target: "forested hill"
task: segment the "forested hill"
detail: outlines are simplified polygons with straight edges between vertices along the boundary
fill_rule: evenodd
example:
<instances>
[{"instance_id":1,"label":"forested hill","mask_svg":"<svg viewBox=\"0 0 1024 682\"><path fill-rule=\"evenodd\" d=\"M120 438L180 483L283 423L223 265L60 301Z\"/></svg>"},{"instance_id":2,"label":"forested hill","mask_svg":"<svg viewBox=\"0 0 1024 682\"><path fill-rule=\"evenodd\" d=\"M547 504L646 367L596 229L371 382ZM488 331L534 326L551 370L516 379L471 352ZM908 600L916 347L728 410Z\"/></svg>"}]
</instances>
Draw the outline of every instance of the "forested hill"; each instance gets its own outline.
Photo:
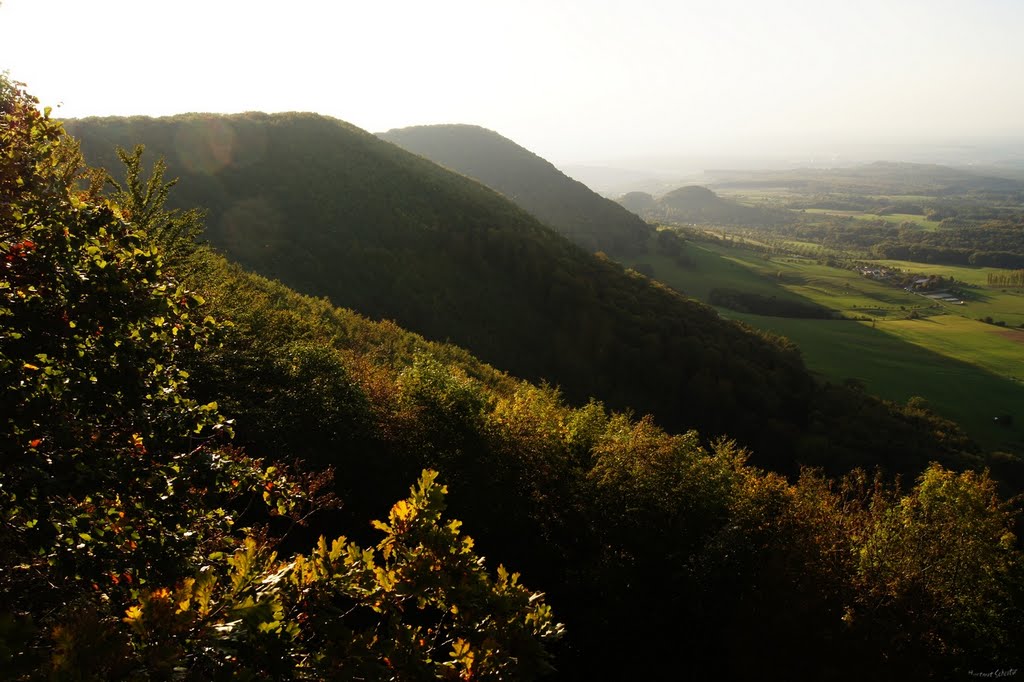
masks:
<instances>
[{"instance_id":1,"label":"forested hill","mask_svg":"<svg viewBox=\"0 0 1024 682\"><path fill-rule=\"evenodd\" d=\"M646 193L632 192L620 198L619 202L625 207L652 221L675 223L744 225L751 226L765 226L789 222L793 218L787 211L771 208L750 206L719 196L712 190L699 186L686 186L674 190L657 199Z\"/></svg>"},{"instance_id":2,"label":"forested hill","mask_svg":"<svg viewBox=\"0 0 1024 682\"><path fill-rule=\"evenodd\" d=\"M735 443L664 433L651 419L611 413L599 402L568 407L555 390L515 380L464 352L290 290L194 243L198 216L166 209L167 186L159 164L146 182L136 153L123 155L127 179L105 187L83 165L76 144L35 100L0 76L0 318L0 669L4 680L532 680L733 679L798 680L950 679L1024 666L1024 593L1012 511L987 474L928 466L911 486L898 489L861 472L832 481L811 470L792 480L751 467ZM847 420L900 436L886 417L869 419L876 402L847 403ZM642 280L636 280L635 303L645 313ZM758 358L773 356L746 336ZM309 225L295 222L293 232L299 240ZM756 416L733 409L737 422Z\"/></svg>"},{"instance_id":3,"label":"forested hill","mask_svg":"<svg viewBox=\"0 0 1024 682\"><path fill-rule=\"evenodd\" d=\"M554 382L577 404L595 395L614 408L652 414L672 431L698 427L705 435L728 434L755 450L756 462L790 471L796 461L843 466L880 463L897 470L916 471L928 460L950 456L945 430L863 396L839 389L816 387L794 348L720 319L714 311L577 247L492 190L340 121L308 114L188 115L162 119L134 118L89 119L67 123L69 131L80 138L88 162L119 172L114 147L146 143L149 158L166 157L171 177L181 177L175 192L176 205L208 209L206 238L236 261L290 286L379 319L391 319L432 339L456 342L485 361L524 378Z\"/></svg>"},{"instance_id":4,"label":"forested hill","mask_svg":"<svg viewBox=\"0 0 1024 682\"><path fill-rule=\"evenodd\" d=\"M548 225L589 251L604 251L612 255L636 253L645 247L652 229L635 215L614 202L595 193L585 185L567 176L546 160L493 131L470 125L432 125L395 129L377 135L405 149L479 181L503 194Z\"/></svg>"}]
</instances>

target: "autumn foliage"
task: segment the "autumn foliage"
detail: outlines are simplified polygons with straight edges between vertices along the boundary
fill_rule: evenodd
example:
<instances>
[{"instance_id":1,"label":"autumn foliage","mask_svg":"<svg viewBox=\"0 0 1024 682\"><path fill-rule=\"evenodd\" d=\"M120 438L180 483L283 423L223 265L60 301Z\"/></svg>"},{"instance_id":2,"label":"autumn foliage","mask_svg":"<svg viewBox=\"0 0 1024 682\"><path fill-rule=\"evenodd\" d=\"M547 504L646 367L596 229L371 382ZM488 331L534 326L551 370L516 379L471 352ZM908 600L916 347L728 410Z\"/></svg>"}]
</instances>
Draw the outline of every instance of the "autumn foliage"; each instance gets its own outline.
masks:
<instances>
[{"instance_id":1,"label":"autumn foliage","mask_svg":"<svg viewBox=\"0 0 1024 682\"><path fill-rule=\"evenodd\" d=\"M279 555L280 543L330 501L327 471L305 475L257 460L231 444L231 429L215 401L198 402L190 396L188 362L216 345L221 324L201 311L205 299L164 271L159 237L115 202L102 198L82 167L75 142L15 84L4 83L0 137L0 268L0 406L0 556L0 664L5 678L26 679L276 679L337 677L479 679L534 677L548 668L544 643L561 635L547 604L501 567L493 579L456 522L441 520L446 489L426 470L409 498L394 506L376 554L342 538L320 542L307 554Z\"/></svg>"},{"instance_id":2,"label":"autumn foliage","mask_svg":"<svg viewBox=\"0 0 1024 682\"><path fill-rule=\"evenodd\" d=\"M0 135L0 513L0 672L13 679L531 679L547 673L566 679L917 679L1020 666L1024 644L1024 580L1014 512L986 473L927 466L903 483L855 470L835 480L810 469L790 478L749 466L750 453L728 438L706 439L696 432L667 433L650 418L611 412L598 400L568 405L557 388L518 381L451 345L429 342L388 322L377 323L249 273L208 249L185 248L182 230L160 230L179 218L145 198L165 196L162 176L146 185L135 153L135 179L104 199L96 176L84 173L74 142L16 86L4 83ZM545 594L529 590L503 564L521 569ZM177 249L171 267L162 258L166 238Z\"/></svg>"}]
</instances>

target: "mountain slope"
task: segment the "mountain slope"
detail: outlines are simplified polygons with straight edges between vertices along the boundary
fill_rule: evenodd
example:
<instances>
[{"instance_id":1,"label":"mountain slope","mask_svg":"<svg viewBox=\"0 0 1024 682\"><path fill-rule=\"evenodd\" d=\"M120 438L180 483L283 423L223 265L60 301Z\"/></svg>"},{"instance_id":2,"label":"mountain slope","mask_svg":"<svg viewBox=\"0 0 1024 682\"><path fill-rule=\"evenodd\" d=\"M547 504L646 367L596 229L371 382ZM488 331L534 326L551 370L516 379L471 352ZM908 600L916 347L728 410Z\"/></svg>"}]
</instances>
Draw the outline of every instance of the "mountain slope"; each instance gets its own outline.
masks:
<instances>
[{"instance_id":1,"label":"mountain slope","mask_svg":"<svg viewBox=\"0 0 1024 682\"><path fill-rule=\"evenodd\" d=\"M208 208L207 239L241 264L298 289L375 318L388 318L431 339L453 341L489 363L526 378L560 384L569 400L580 403L596 395L615 408L651 413L670 430L700 429L705 435L728 434L754 449L759 463L790 471L797 462L845 465L881 463L894 470L916 471L929 459L951 455L952 451L932 429L864 396L815 386L794 348L720 319L714 311L580 249L495 192L337 120L306 114L235 116L189 115L163 119L90 119L68 123L91 163L117 169L112 148L144 142L152 154L166 156L171 176L181 176L175 191L177 205Z\"/></svg>"},{"instance_id":2,"label":"mountain slope","mask_svg":"<svg viewBox=\"0 0 1024 682\"><path fill-rule=\"evenodd\" d=\"M643 221L614 202L597 194L581 183L567 176L547 161L495 132L473 125L433 125L394 129L377 136L407 150L474 179L503 194L548 225L589 251L603 250L613 254L635 253L643 248L651 230Z\"/></svg>"},{"instance_id":3,"label":"mountain slope","mask_svg":"<svg viewBox=\"0 0 1024 682\"><path fill-rule=\"evenodd\" d=\"M463 520L489 562L513 566L544 592L569 634L556 662L558 680L661 679L678 674L678 657L650 656L645 652L675 647L698 677L757 678L759 668L788 671L796 659L809 680L842 661L840 680L871 678L878 665L890 669L887 622L922 630L926 637L947 622L928 623L916 600L881 614L866 612L852 625L841 619L844 604L875 587L863 582L857 562L836 561L837 541L858 548L875 540L863 530L865 498L846 499L814 475L802 477L794 487L745 465L731 443L703 449L696 434L669 437L650 421L609 414L597 403L569 409L554 391L510 379L451 346L429 343L390 324L375 323L242 270L218 257L207 257L191 274L214 317L233 321L220 349L199 358L192 372L202 400L217 398L236 420L237 442L253 451L299 456L307 464L337 468L336 489L345 503L341 511L305 530L311 541L338 528L363 528L423 465L438 469L450 487L450 513ZM988 556L949 555L938 538L922 561L948 560L959 571L992 566ZM978 519L976 510L935 526L949 538ZM948 669L946 660L912 645L904 656ZM1017 633L1015 612L998 611L996 626ZM899 536L880 550L898 557L908 557ZM984 591L980 586L955 595L961 603ZM609 661L605 653L613 647L623 652ZM924 516L914 516L916 526L928 527Z\"/></svg>"}]
</instances>

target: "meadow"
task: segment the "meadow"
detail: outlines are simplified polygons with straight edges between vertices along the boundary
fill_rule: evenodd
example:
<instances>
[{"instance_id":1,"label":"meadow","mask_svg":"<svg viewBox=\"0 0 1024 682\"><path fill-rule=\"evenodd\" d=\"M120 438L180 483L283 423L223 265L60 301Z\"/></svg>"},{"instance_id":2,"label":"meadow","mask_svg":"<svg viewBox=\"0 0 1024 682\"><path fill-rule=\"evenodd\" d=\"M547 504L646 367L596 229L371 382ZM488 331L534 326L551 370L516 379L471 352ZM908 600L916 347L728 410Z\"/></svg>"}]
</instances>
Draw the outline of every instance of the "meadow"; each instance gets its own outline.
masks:
<instances>
[{"instance_id":1,"label":"meadow","mask_svg":"<svg viewBox=\"0 0 1024 682\"><path fill-rule=\"evenodd\" d=\"M876 323L848 321L806 320L738 314L726 311L726 316L789 338L799 346L807 366L826 380L838 384L853 379L870 393L889 400L904 402L915 396L923 397L935 412L958 422L982 447L1020 452L1024 447L1024 432L1019 425L1008 428L997 425L993 417L1017 410L1024 401L1024 383L1020 382L1021 368L1018 361L1015 381L981 366L977 362L958 359L939 350L949 351L950 339L940 332L928 335L926 330L906 327L912 325L940 324L931 321L945 318ZM960 355L963 347L973 347L976 338L953 348Z\"/></svg>"},{"instance_id":2,"label":"meadow","mask_svg":"<svg viewBox=\"0 0 1024 682\"><path fill-rule=\"evenodd\" d=\"M972 319L990 314L1011 324L1024 319L1024 293L970 286L966 305L960 306L935 301L886 283L864 278L858 272L829 266L810 259L788 256L767 256L750 249L711 242L689 242L687 252L695 266L684 269L666 257L650 254L641 260L653 268L655 278L691 297L707 302L711 289L729 288L785 300L816 303L842 313L847 320L798 319L739 313L719 308L720 315L791 339L799 346L807 366L824 380L842 384L851 380L879 397L904 403L913 396L922 396L937 413L956 421L985 448L1024 452L1024 428L1020 424L1007 428L994 423L994 417L1017 410L1024 402L1024 331L1000 327ZM950 275L965 283L984 282L990 269L924 265L893 261L878 263L924 274Z\"/></svg>"},{"instance_id":3,"label":"meadow","mask_svg":"<svg viewBox=\"0 0 1024 682\"><path fill-rule=\"evenodd\" d=\"M965 306L946 306L946 312L975 320L990 317L997 321L1004 321L1008 326L1019 327L1024 324L1024 289L1018 289L987 286L987 278L990 273L1006 272L997 268L928 264L907 261L885 260L872 261L884 266L925 275L939 275L969 285L963 289Z\"/></svg>"},{"instance_id":4,"label":"meadow","mask_svg":"<svg viewBox=\"0 0 1024 682\"><path fill-rule=\"evenodd\" d=\"M816 303L849 317L870 317L903 318L915 311L920 315L942 312L941 304L890 285L863 277L858 272L829 266L812 259L795 256L767 256L747 248L705 242L692 244L688 253L696 263L696 267L689 270L679 269L666 259L661 268L655 266L655 276L668 284L702 300L707 300L707 292L718 287L732 288L785 299Z\"/></svg>"},{"instance_id":5,"label":"meadow","mask_svg":"<svg viewBox=\"0 0 1024 682\"><path fill-rule=\"evenodd\" d=\"M903 213L896 213L881 215L869 212L849 210L837 210L817 208L806 208L801 211L808 214L834 215L870 221L882 220L899 225L905 223L910 223L923 229L931 231L939 229L939 223L927 219L924 215Z\"/></svg>"}]
</instances>

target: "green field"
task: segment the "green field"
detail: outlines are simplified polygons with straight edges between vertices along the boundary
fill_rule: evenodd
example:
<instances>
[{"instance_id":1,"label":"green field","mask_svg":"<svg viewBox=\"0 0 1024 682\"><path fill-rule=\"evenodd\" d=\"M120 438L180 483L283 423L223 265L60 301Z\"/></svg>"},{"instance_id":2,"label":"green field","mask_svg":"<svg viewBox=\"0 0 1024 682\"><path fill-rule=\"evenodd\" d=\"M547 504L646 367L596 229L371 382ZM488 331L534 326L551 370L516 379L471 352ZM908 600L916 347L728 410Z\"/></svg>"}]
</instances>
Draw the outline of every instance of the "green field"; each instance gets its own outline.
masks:
<instances>
[{"instance_id":1,"label":"green field","mask_svg":"<svg viewBox=\"0 0 1024 682\"><path fill-rule=\"evenodd\" d=\"M778 283L764 277L743 259L724 257L714 250L703 245L690 245L686 253L696 263L694 268L681 268L671 259L660 254L653 253L638 257L626 265L635 265L641 262L653 266L654 278L689 296L707 302L711 290L718 288L732 288L768 296L776 295L792 300L804 300L800 296L779 288ZM741 253L750 253L745 250L736 249Z\"/></svg>"},{"instance_id":2,"label":"green field","mask_svg":"<svg viewBox=\"0 0 1024 682\"><path fill-rule=\"evenodd\" d=\"M813 302L851 317L907 317L914 311L923 314L941 310L935 302L886 284L865 278L855 271L831 267L806 258L792 257L768 257L747 249L706 244L694 245L691 253L707 252L698 261L698 267L687 273L689 281L707 278L720 286L752 291L760 294ZM754 275L753 279L746 273L742 281L728 282L728 275L738 268ZM748 281L756 282L756 288L745 288ZM706 300L706 296L695 293L696 297ZM699 267L702 261L707 265L703 268Z\"/></svg>"},{"instance_id":3,"label":"green field","mask_svg":"<svg viewBox=\"0 0 1024 682\"><path fill-rule=\"evenodd\" d=\"M912 203L926 203L935 201L936 197L931 195L916 195L912 194L894 195L885 195L877 194L875 195L865 195L866 198L881 200L893 203L905 202Z\"/></svg>"},{"instance_id":4,"label":"green field","mask_svg":"<svg viewBox=\"0 0 1024 682\"><path fill-rule=\"evenodd\" d=\"M947 313L969 318L973 320L988 317L1006 322L1008 326L1019 327L1024 323L1024 290L1008 288L991 288L986 285L988 274L1006 272L997 268L925 264L907 261L879 260L878 264L924 275L939 275L972 285L965 289L965 306L945 306Z\"/></svg>"},{"instance_id":5,"label":"green field","mask_svg":"<svg viewBox=\"0 0 1024 682\"><path fill-rule=\"evenodd\" d=\"M1004 373L996 374L974 363L962 361L911 342L905 330L892 328L903 325L930 324L930 320L872 323L847 321L803 320L737 314L726 311L727 316L790 338L800 347L808 367L832 383L842 383L851 378L861 381L867 391L886 399L903 402L914 396L924 397L936 412L961 424L967 432L985 448L1021 452L1024 448L1024 427L1019 423L1010 428L996 426L993 416L1019 411L1024 402L1024 383L1006 378ZM1024 370L1018 361L1016 367L1017 377ZM931 335L933 343L940 335Z\"/></svg>"},{"instance_id":6,"label":"green field","mask_svg":"<svg viewBox=\"0 0 1024 682\"><path fill-rule=\"evenodd\" d=\"M998 274L1006 271L999 268L933 264L896 260L876 260L872 262L889 267L916 273L942 275L947 277L952 276L957 280L971 284L982 286L986 285L988 274Z\"/></svg>"},{"instance_id":7,"label":"green field","mask_svg":"<svg viewBox=\"0 0 1024 682\"><path fill-rule=\"evenodd\" d=\"M992 373L1019 382L1024 387L1024 331L1002 328L957 316L943 315L921 319L886 321L878 324L878 328L911 343L947 357L963 361L985 369Z\"/></svg>"},{"instance_id":8,"label":"green field","mask_svg":"<svg viewBox=\"0 0 1024 682\"><path fill-rule=\"evenodd\" d=\"M690 244L687 253L695 262L694 268L681 268L667 257L649 254L638 258L631 265L642 262L653 267L654 277L694 298L707 301L711 290L718 288L730 288L786 300L816 303L852 318L905 318L915 311L920 315L943 313L947 306L887 284L865 278L855 271L826 266L810 259L789 256L769 257L739 246L727 246L703 242L698 244Z\"/></svg>"},{"instance_id":9,"label":"green field","mask_svg":"<svg viewBox=\"0 0 1024 682\"><path fill-rule=\"evenodd\" d=\"M995 291L973 286L967 305L957 306L934 301L890 285L862 277L859 273L795 257L769 257L739 246L690 242L686 253L696 262L694 268L681 268L667 258L653 254L637 259L652 266L655 278L699 300L707 301L711 290L720 287L822 305L851 317L871 317L870 321L798 319L742 314L721 308L721 315L791 338L801 349L808 367L826 380L839 384L854 378L879 397L904 402L912 396L923 396L937 412L960 423L984 448L1024 452L1024 415L1018 415L1019 423L1009 429L995 425L994 416L1019 412L1024 403L1024 331L994 326L973 320L986 315L1012 323L1024 319L1024 293ZM985 281L987 269L921 265L889 261L879 263L923 273L950 275L965 283ZM908 319L914 311L921 319Z\"/></svg>"},{"instance_id":10,"label":"green field","mask_svg":"<svg viewBox=\"0 0 1024 682\"><path fill-rule=\"evenodd\" d=\"M931 231L939 229L939 224L933 221L929 221L925 216L917 214L896 213L884 215L851 210L838 210L815 208L802 209L803 213L841 216L873 221L880 220L896 224L911 223L923 229Z\"/></svg>"},{"instance_id":11,"label":"green field","mask_svg":"<svg viewBox=\"0 0 1024 682\"><path fill-rule=\"evenodd\" d=\"M802 197L800 193L787 188L779 187L780 188L743 189L715 188L714 190L719 196L750 205L770 205L777 208L784 208L787 201Z\"/></svg>"}]
</instances>

